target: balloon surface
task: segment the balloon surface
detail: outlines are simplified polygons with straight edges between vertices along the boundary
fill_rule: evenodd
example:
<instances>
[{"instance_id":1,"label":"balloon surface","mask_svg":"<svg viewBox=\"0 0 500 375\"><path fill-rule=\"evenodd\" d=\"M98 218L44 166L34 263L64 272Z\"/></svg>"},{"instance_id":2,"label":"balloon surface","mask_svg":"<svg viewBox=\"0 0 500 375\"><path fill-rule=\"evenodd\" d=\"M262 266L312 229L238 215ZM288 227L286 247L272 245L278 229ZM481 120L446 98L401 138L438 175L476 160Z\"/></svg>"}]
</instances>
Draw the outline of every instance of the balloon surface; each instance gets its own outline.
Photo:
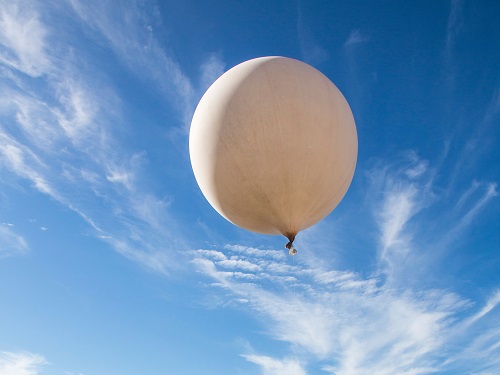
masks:
<instances>
[{"instance_id":1,"label":"balloon surface","mask_svg":"<svg viewBox=\"0 0 500 375\"><path fill-rule=\"evenodd\" d=\"M238 226L254 232L269 234L283 234L292 241L298 232L311 226L329 214L343 198L352 180L357 158L357 134L353 116L345 97L328 78L311 66L297 60L283 57L263 57L244 62L232 68L216 80L200 100L192 119L189 141L190 154L193 171L200 188L207 200L223 217Z\"/></svg>"}]
</instances>

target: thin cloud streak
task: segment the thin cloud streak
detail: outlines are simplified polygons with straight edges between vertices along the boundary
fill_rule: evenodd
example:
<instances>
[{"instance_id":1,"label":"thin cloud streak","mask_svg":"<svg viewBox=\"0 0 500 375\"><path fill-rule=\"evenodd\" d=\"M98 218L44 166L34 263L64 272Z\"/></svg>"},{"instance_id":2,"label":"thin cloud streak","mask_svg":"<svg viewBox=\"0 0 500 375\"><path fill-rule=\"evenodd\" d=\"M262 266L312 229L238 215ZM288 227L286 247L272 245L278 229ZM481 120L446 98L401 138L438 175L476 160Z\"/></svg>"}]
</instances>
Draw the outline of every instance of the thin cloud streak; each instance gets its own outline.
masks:
<instances>
[{"instance_id":1,"label":"thin cloud streak","mask_svg":"<svg viewBox=\"0 0 500 375\"><path fill-rule=\"evenodd\" d=\"M253 354L241 355L248 361L260 366L262 370L263 375L306 375L305 371L302 367L299 362L294 359L288 358L282 359L282 360L260 355Z\"/></svg>"},{"instance_id":2,"label":"thin cloud streak","mask_svg":"<svg viewBox=\"0 0 500 375\"><path fill-rule=\"evenodd\" d=\"M211 84L224 73L225 69L225 64L222 58L217 54L212 54L208 56L207 60L203 62L200 68L201 74L201 90L206 91Z\"/></svg>"},{"instance_id":3,"label":"thin cloud streak","mask_svg":"<svg viewBox=\"0 0 500 375\"><path fill-rule=\"evenodd\" d=\"M32 182L34 187L39 191L54 197L58 197L46 179L39 171L42 170L47 169L47 166L42 162L38 156L25 146L20 144L16 140L1 132L1 127L0 130L0 163L17 175Z\"/></svg>"},{"instance_id":4,"label":"thin cloud streak","mask_svg":"<svg viewBox=\"0 0 500 375\"><path fill-rule=\"evenodd\" d=\"M458 71L459 67L454 58L456 46L463 28L464 20L464 0L450 0L450 7L443 49L443 72L445 80L445 86L446 88L445 93L448 97L447 104L447 110L452 112L452 107L450 107L452 95L456 84L456 79L458 75Z\"/></svg>"},{"instance_id":5,"label":"thin cloud streak","mask_svg":"<svg viewBox=\"0 0 500 375\"><path fill-rule=\"evenodd\" d=\"M463 24L463 16L464 0L451 0L451 4L450 11L448 18L447 28L445 49L446 53L446 57L449 61L452 56L452 52L457 38L462 30Z\"/></svg>"},{"instance_id":6,"label":"thin cloud streak","mask_svg":"<svg viewBox=\"0 0 500 375\"><path fill-rule=\"evenodd\" d=\"M488 123L494 120L496 117L500 112L500 87L496 87L489 104L485 112L484 119L484 123Z\"/></svg>"},{"instance_id":7,"label":"thin cloud streak","mask_svg":"<svg viewBox=\"0 0 500 375\"><path fill-rule=\"evenodd\" d=\"M383 204L380 215L381 237L382 251L381 258L387 261L388 257L387 251L392 248L396 248L400 251L407 252L405 244L412 242L410 238L406 238L403 232L406 224L416 212L415 203L415 196L417 191L411 184L407 186L394 187L388 192Z\"/></svg>"},{"instance_id":8,"label":"thin cloud streak","mask_svg":"<svg viewBox=\"0 0 500 375\"><path fill-rule=\"evenodd\" d=\"M298 41L300 48L301 53L303 60L311 64L317 64L325 62L329 57L329 52L318 43L311 30L308 26L304 17L304 13L302 9L305 6L301 0L297 0L297 31Z\"/></svg>"},{"instance_id":9,"label":"thin cloud streak","mask_svg":"<svg viewBox=\"0 0 500 375\"><path fill-rule=\"evenodd\" d=\"M420 244L415 241L418 229L412 225L412 221L419 213L430 205L435 199L432 189L433 172L428 166L428 162L419 158L415 153L409 152L396 163L382 164L377 166L368 172L369 194L373 199L372 210L379 234L378 240L380 271L388 277L388 283L399 279L399 273L404 271L400 268L413 259L415 251Z\"/></svg>"},{"instance_id":10,"label":"thin cloud streak","mask_svg":"<svg viewBox=\"0 0 500 375\"><path fill-rule=\"evenodd\" d=\"M476 322L494 310L500 303L500 290L497 290L490 298L482 309L478 312L469 318L463 321L462 326L462 330L469 327Z\"/></svg>"},{"instance_id":11,"label":"thin cloud streak","mask_svg":"<svg viewBox=\"0 0 500 375\"><path fill-rule=\"evenodd\" d=\"M29 249L28 243L23 237L16 233L11 226L0 225L0 259L18 255L24 255L28 253Z\"/></svg>"},{"instance_id":12,"label":"thin cloud streak","mask_svg":"<svg viewBox=\"0 0 500 375\"><path fill-rule=\"evenodd\" d=\"M486 208L489 202L498 195L496 183L488 182L481 182L473 181L471 186L458 200L453 211L453 216L449 218L452 225L449 229L438 241L437 246L441 248L447 248L463 236L464 232L474 223L474 221L481 211ZM481 193L479 199L477 196L480 191Z\"/></svg>"},{"instance_id":13,"label":"thin cloud streak","mask_svg":"<svg viewBox=\"0 0 500 375\"><path fill-rule=\"evenodd\" d=\"M485 205L494 197L498 195L498 193L496 189L497 187L496 183L487 183L485 189L484 193L482 196L474 205L463 217L460 222L458 228L460 229L465 226L471 223L474 218Z\"/></svg>"}]
</instances>

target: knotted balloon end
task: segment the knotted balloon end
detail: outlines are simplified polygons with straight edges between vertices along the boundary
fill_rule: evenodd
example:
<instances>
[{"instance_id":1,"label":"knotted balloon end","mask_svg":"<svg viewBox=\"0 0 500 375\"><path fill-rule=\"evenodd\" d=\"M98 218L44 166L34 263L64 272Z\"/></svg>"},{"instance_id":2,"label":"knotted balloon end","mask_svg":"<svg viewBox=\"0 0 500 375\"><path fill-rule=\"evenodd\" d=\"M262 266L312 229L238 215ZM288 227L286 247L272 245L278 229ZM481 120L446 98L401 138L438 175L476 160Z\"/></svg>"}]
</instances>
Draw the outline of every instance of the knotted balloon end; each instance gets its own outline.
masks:
<instances>
[{"instance_id":1,"label":"knotted balloon end","mask_svg":"<svg viewBox=\"0 0 500 375\"><path fill-rule=\"evenodd\" d=\"M286 237L290 240L289 241L285 246L289 251L289 255L293 256L293 255L297 254L297 249L293 246L293 242L295 238L295 235L290 235Z\"/></svg>"}]
</instances>

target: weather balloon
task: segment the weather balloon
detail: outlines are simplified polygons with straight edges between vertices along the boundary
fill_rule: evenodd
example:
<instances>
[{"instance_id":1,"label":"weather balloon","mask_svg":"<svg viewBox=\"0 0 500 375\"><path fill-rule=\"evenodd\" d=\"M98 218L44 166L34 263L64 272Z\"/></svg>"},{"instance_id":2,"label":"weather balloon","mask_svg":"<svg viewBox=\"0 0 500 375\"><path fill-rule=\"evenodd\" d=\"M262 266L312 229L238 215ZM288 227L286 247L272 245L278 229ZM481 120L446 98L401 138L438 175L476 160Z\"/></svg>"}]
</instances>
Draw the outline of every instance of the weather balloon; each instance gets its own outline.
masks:
<instances>
[{"instance_id":1,"label":"weather balloon","mask_svg":"<svg viewBox=\"0 0 500 375\"><path fill-rule=\"evenodd\" d=\"M218 213L234 224L250 231L266 234L282 234L290 240L286 247L290 249L297 233L311 226L325 217L336 207L344 196L353 178L357 156L357 135L354 119L347 101L339 90L326 76L306 63L283 57L262 57L243 62L226 72L213 83L200 100L193 117L190 130L189 147L192 166L196 180L205 197Z\"/></svg>"}]
</instances>

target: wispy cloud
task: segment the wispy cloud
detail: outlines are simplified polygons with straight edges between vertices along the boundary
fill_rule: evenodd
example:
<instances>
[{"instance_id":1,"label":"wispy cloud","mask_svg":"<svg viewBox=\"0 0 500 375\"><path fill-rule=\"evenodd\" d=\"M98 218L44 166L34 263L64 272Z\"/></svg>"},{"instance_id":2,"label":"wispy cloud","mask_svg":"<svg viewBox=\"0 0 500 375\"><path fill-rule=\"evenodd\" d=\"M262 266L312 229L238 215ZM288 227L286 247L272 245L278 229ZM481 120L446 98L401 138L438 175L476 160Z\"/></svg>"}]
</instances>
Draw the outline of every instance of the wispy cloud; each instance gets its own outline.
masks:
<instances>
[{"instance_id":1,"label":"wispy cloud","mask_svg":"<svg viewBox=\"0 0 500 375\"><path fill-rule=\"evenodd\" d=\"M452 52L458 36L462 30L463 26L463 16L464 0L451 0L451 5L448 20L447 26L445 50L447 59L451 59Z\"/></svg>"},{"instance_id":2,"label":"wispy cloud","mask_svg":"<svg viewBox=\"0 0 500 375\"><path fill-rule=\"evenodd\" d=\"M187 134L194 109L200 97L210 84L224 72L225 64L220 53L208 53L206 59L200 62L200 76L192 78L187 75L176 59L174 54L161 46L156 36L166 32L159 12L145 12L140 2L132 1L127 2L127 6L117 8L112 1L90 1L69 0L70 4L75 12L86 25L101 34L119 59L142 80L146 79L162 92L174 110L178 112L181 124L177 127L183 134Z\"/></svg>"},{"instance_id":3,"label":"wispy cloud","mask_svg":"<svg viewBox=\"0 0 500 375\"><path fill-rule=\"evenodd\" d=\"M0 7L0 62L33 77L37 77L43 74L49 69L50 65L45 53L45 39L47 35L47 31L42 22L40 22L38 14L32 7L29 1L20 1L16 2L1 2Z\"/></svg>"},{"instance_id":4,"label":"wispy cloud","mask_svg":"<svg viewBox=\"0 0 500 375\"><path fill-rule=\"evenodd\" d=\"M6 95L0 98L0 106L3 114L8 114L14 119L16 124L21 132L19 136L24 138L34 146L46 152L52 151L64 138L60 128L53 125L57 120L48 104L25 88L22 83L16 83L17 88L9 87L3 84L2 88ZM8 123L4 123L3 127L13 132L13 126L7 127Z\"/></svg>"},{"instance_id":5,"label":"wispy cloud","mask_svg":"<svg viewBox=\"0 0 500 375\"><path fill-rule=\"evenodd\" d=\"M484 118L484 122L487 123L493 121L500 112L500 87L496 87L496 88L488 105L485 112Z\"/></svg>"},{"instance_id":6,"label":"wispy cloud","mask_svg":"<svg viewBox=\"0 0 500 375\"><path fill-rule=\"evenodd\" d=\"M474 201L472 207L469 208L462 217L456 229L459 230L471 223L472 221L477 215L482 208L494 197L498 195L497 188L497 183L482 183L478 185L483 185L483 191L482 195L479 200Z\"/></svg>"},{"instance_id":7,"label":"wispy cloud","mask_svg":"<svg viewBox=\"0 0 500 375\"><path fill-rule=\"evenodd\" d=\"M36 375L41 373L42 367L48 364L44 357L38 354L27 352L0 352L0 375Z\"/></svg>"},{"instance_id":8,"label":"wispy cloud","mask_svg":"<svg viewBox=\"0 0 500 375\"><path fill-rule=\"evenodd\" d=\"M143 6L132 0L125 6L116 8L111 1L84 2L73 0L58 7L46 3L43 7L35 1L24 1L21 6L2 5L2 35L0 52L2 65L0 87L7 95L0 97L0 163L13 175L30 182L35 189L51 197L75 212L89 224L96 237L105 241L121 254L153 270L164 273L175 263L171 254L182 245L183 239L175 222L167 213L172 199L166 191L159 197L142 182L147 177L148 153L144 150L130 148L129 132L132 128L123 115L123 106L119 92L108 79L105 72L95 65L91 51L79 48L79 44L70 42L72 27L110 49L121 64L138 77L162 92L181 118L181 124L169 128L168 132L178 129L176 134L185 137L196 101L206 87L224 71L224 63L220 54L208 54L207 59L200 64L200 75L192 80L185 74L171 52L161 47L155 34L163 32L162 20L151 4ZM65 24L65 32L61 34L61 24L46 21L49 14L52 20L59 11L74 12L74 19L80 20L72 25Z\"/></svg>"},{"instance_id":9,"label":"wispy cloud","mask_svg":"<svg viewBox=\"0 0 500 375\"><path fill-rule=\"evenodd\" d=\"M443 49L444 65L444 73L446 88L445 94L448 95L447 110L451 112L451 103L452 93L455 87L459 67L454 59L455 49L464 25L464 0L450 0L450 7Z\"/></svg>"},{"instance_id":10,"label":"wispy cloud","mask_svg":"<svg viewBox=\"0 0 500 375\"><path fill-rule=\"evenodd\" d=\"M349 48L356 45L369 41L369 37L364 35L360 32L361 31L356 29L351 31L346 40L344 44L344 48Z\"/></svg>"},{"instance_id":11,"label":"wispy cloud","mask_svg":"<svg viewBox=\"0 0 500 375\"><path fill-rule=\"evenodd\" d=\"M427 161L420 159L413 151L399 157L399 162L391 163L384 163L375 167L368 172L369 184L369 194L372 200L372 211L379 231L378 246L382 272L391 280L398 277L395 273L400 272L403 265L414 258L412 254L420 244L415 242L414 238L419 228L411 225L412 219L432 202L434 198L431 181L434 173L429 169Z\"/></svg>"},{"instance_id":12,"label":"wispy cloud","mask_svg":"<svg viewBox=\"0 0 500 375\"><path fill-rule=\"evenodd\" d=\"M328 60L330 53L318 43L313 33L309 27L304 16L303 6L308 6L301 1L297 1L297 30L298 40L301 52L302 58L307 62L314 65Z\"/></svg>"},{"instance_id":13,"label":"wispy cloud","mask_svg":"<svg viewBox=\"0 0 500 375\"><path fill-rule=\"evenodd\" d=\"M493 199L498 196L497 183L491 182L473 180L468 188L454 201L452 201L452 207L445 219L447 224L443 226L448 229L439 239L435 244L437 248L446 249L455 243L464 236L470 226L473 225L481 211L484 210Z\"/></svg>"},{"instance_id":14,"label":"wispy cloud","mask_svg":"<svg viewBox=\"0 0 500 375\"><path fill-rule=\"evenodd\" d=\"M202 90L204 91L218 78L224 73L225 68L225 64L223 60L219 54L210 54L207 59L207 60L203 62L200 68L201 74L200 85Z\"/></svg>"},{"instance_id":15,"label":"wispy cloud","mask_svg":"<svg viewBox=\"0 0 500 375\"><path fill-rule=\"evenodd\" d=\"M297 360L289 358L283 359L282 360L260 355L252 354L242 355L248 361L260 366L264 375L288 375L292 374L297 375L306 375L305 371Z\"/></svg>"},{"instance_id":16,"label":"wispy cloud","mask_svg":"<svg viewBox=\"0 0 500 375\"><path fill-rule=\"evenodd\" d=\"M293 366L301 373L306 373L307 365L316 362L323 363L325 372L345 375L373 373L382 374L425 374L447 369L452 365L448 359L460 355L475 356L480 348L487 349L490 354L485 365L498 370L498 363L493 355L500 351L494 340L500 332L493 323L494 317L498 317L498 292L481 307L477 308L469 301L455 294L442 290L430 290L418 291L410 289L396 290L385 284L378 285L381 280L364 278L352 272L310 268L300 262L294 266L290 266L288 260L278 260L264 256L255 256L251 248L248 254L241 252L235 258L245 262L238 268L236 263L229 268L217 259L228 259L236 255L228 249L215 256L214 250L195 252L194 263L198 269L215 281L213 285L224 290L225 295L230 292L234 302L257 314L270 336L295 348L295 356L279 360L267 355L243 354L246 359L261 366L265 374L280 374L290 370ZM248 261L258 267L252 270L247 265ZM484 320L489 314L493 314L491 322ZM475 367L466 367L465 373ZM480 324L487 324L479 330Z\"/></svg>"},{"instance_id":17,"label":"wispy cloud","mask_svg":"<svg viewBox=\"0 0 500 375\"><path fill-rule=\"evenodd\" d=\"M180 109L183 125L186 129L192 115L197 97L196 89L189 78L184 72L176 60L159 45L154 33L155 29L161 29L162 21L158 13L149 14L140 9L138 3L133 1L128 2L126 6L117 8L113 2L107 1L86 1L70 0L71 5L80 18L89 26L93 28L103 36L120 59L134 72L142 79L147 76L150 82L155 84L164 93L166 98L173 104L175 109ZM210 67L211 61L216 63L212 68L220 66L219 62L211 55L206 64ZM204 78L204 84L206 84L206 75Z\"/></svg>"},{"instance_id":18,"label":"wispy cloud","mask_svg":"<svg viewBox=\"0 0 500 375\"><path fill-rule=\"evenodd\" d=\"M472 325L478 321L486 315L492 312L500 303L500 290L497 290L490 298L481 310L476 313L465 320L461 324L461 329L464 330Z\"/></svg>"},{"instance_id":19,"label":"wispy cloud","mask_svg":"<svg viewBox=\"0 0 500 375\"><path fill-rule=\"evenodd\" d=\"M15 255L22 255L28 253L29 247L26 241L23 237L18 234L16 234L13 227L7 224L8 225L0 225L0 259Z\"/></svg>"},{"instance_id":20,"label":"wispy cloud","mask_svg":"<svg viewBox=\"0 0 500 375\"><path fill-rule=\"evenodd\" d=\"M102 138L105 133L100 127L100 122L97 116L101 117L103 110L103 104L113 109L112 95L111 91L106 93L107 98L105 102L102 101L102 97L98 98L91 92L97 87L90 85L87 86L81 79L76 78L76 71L72 69L64 74L64 79L51 82L57 93L57 99L60 105L56 108L53 111L58 124L63 133L71 143L78 147L82 145L88 146L91 137L97 141L96 144L102 147ZM107 91L105 87L101 85L100 90Z\"/></svg>"},{"instance_id":21,"label":"wispy cloud","mask_svg":"<svg viewBox=\"0 0 500 375\"><path fill-rule=\"evenodd\" d=\"M21 144L9 136L1 132L1 127L0 130L0 163L10 170L14 173L32 182L34 187L41 192L45 193L52 196L57 196L53 189L43 175L39 171L47 168L36 154L35 154L27 147Z\"/></svg>"},{"instance_id":22,"label":"wispy cloud","mask_svg":"<svg viewBox=\"0 0 500 375\"><path fill-rule=\"evenodd\" d=\"M417 190L412 184L405 186L391 186L387 192L381 208L380 216L381 238L382 252L380 257L386 261L389 257L387 253L391 249L397 249L404 252L409 250L405 248L411 243L411 238L404 235L404 230L407 223L417 211L415 197Z\"/></svg>"},{"instance_id":23,"label":"wispy cloud","mask_svg":"<svg viewBox=\"0 0 500 375\"><path fill-rule=\"evenodd\" d=\"M451 195L436 182L436 175L440 174L442 183L448 184L447 179L455 178L453 174L449 175L435 167L430 166L429 162L420 158L412 151L405 155L401 155L396 162L378 164L368 172L368 182L367 195L371 203L371 207L379 234L378 243L380 267L378 271L387 276L387 281L407 280L410 284L425 274L427 267L433 264L460 242L474 223L481 211L487 207L498 194L497 184L493 182L472 180L469 187L460 191L460 187L455 187L456 193Z\"/></svg>"},{"instance_id":24,"label":"wispy cloud","mask_svg":"<svg viewBox=\"0 0 500 375\"><path fill-rule=\"evenodd\" d=\"M124 131L129 124L122 117L122 105L118 92L108 81L104 72L94 66L89 52L67 42L58 31L57 24L45 22L44 15L62 10L48 4L41 10L36 2L26 1L19 5L0 5L1 25L0 53L3 66L0 86L7 95L0 97L0 165L4 166L3 171L30 182L35 189L53 198L78 214L89 224L96 237L103 239L123 255L159 272L166 272L170 252L175 252L181 240L167 211L171 199L167 196L158 197L143 184L139 178L144 178L147 155L143 150L132 150L123 143ZM95 5L102 12L92 13L92 8L74 1L73 5L82 17L85 27L93 29L105 28L101 32L120 57L136 70L143 63L161 77L155 81L162 82L172 92L182 92L181 112L188 109L183 105L191 101L191 84L173 61L169 60L151 34L149 47L155 50L154 55L138 53L139 40L144 34L141 16L124 17L126 25L113 18L116 8L105 5ZM130 39L121 37L133 30ZM48 48L49 43L56 44L58 48ZM215 72L217 63L214 59L212 68ZM19 236L17 248L22 248ZM129 7L120 7L125 13Z\"/></svg>"}]
</instances>

